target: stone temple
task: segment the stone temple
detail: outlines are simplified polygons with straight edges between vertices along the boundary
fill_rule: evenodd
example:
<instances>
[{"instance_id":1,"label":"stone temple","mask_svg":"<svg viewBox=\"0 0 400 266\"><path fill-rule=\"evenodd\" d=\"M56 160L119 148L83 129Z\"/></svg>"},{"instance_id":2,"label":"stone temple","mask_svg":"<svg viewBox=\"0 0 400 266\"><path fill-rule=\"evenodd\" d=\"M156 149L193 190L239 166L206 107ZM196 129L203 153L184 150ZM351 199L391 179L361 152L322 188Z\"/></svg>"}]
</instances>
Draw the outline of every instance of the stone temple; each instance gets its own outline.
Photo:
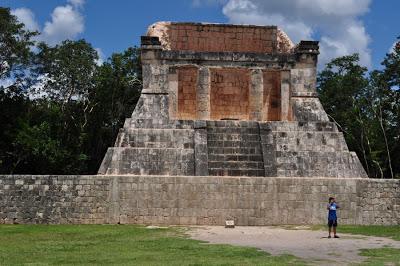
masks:
<instances>
[{"instance_id":1,"label":"stone temple","mask_svg":"<svg viewBox=\"0 0 400 266\"><path fill-rule=\"evenodd\" d=\"M0 223L91 224L117 223L183 225L224 225L227 218L239 225L326 224L326 205L329 196L336 196L340 204L339 219L341 224L373 224L400 225L400 180L369 179L356 155L349 151L343 136L334 123L330 122L316 94L316 68L319 51L317 41L302 41L295 45L277 26L262 26L159 22L150 26L141 40L143 76L143 88L141 96L132 115L121 128L114 146L108 149L97 175L0 175Z\"/></svg>"},{"instance_id":2,"label":"stone temple","mask_svg":"<svg viewBox=\"0 0 400 266\"><path fill-rule=\"evenodd\" d=\"M330 122L317 96L316 89L316 71L318 52L318 41L302 41L295 46L285 33L275 26L262 26L158 22L149 27L146 36L142 36L143 91L131 118L127 119L117 138L114 147L109 148L98 174L115 175L125 174L138 175L228 176L299 177L368 177L355 153L349 151L343 136L334 123Z\"/></svg>"}]
</instances>

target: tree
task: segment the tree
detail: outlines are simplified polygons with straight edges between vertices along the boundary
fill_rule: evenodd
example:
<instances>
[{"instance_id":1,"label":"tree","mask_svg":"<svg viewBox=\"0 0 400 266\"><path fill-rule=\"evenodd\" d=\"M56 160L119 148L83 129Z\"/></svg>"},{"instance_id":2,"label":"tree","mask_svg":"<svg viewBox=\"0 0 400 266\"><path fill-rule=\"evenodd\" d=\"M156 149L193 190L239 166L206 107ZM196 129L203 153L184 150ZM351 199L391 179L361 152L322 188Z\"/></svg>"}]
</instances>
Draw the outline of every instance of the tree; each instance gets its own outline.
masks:
<instances>
[{"instance_id":1,"label":"tree","mask_svg":"<svg viewBox=\"0 0 400 266\"><path fill-rule=\"evenodd\" d=\"M382 63L383 69L381 70L376 70L371 73L371 89L370 102L374 115L379 121L380 130L381 130L385 146L385 154L384 159L385 167L391 178L400 177L400 93L400 41L397 41L392 51L386 55Z\"/></svg>"},{"instance_id":2,"label":"tree","mask_svg":"<svg viewBox=\"0 0 400 266\"><path fill-rule=\"evenodd\" d=\"M399 172L398 168L393 169L394 161L399 162L398 156L391 160L399 148L399 113L398 90L395 85L397 75L395 70L398 63L394 54L388 54L384 61L385 70L367 73L367 69L359 65L358 54L338 58L331 61L327 66L318 76L318 90L321 101L331 119L336 123L343 132L350 150L356 151L370 177L387 177L392 178Z\"/></svg>"},{"instance_id":3,"label":"tree","mask_svg":"<svg viewBox=\"0 0 400 266\"><path fill-rule=\"evenodd\" d=\"M39 33L37 32L32 32L25 29L23 23L18 22L17 18L11 14L9 8L0 7L0 80L7 78L13 78L15 82L22 83L27 67L30 64L33 54L30 47L34 45L33 37Z\"/></svg>"},{"instance_id":4,"label":"tree","mask_svg":"<svg viewBox=\"0 0 400 266\"><path fill-rule=\"evenodd\" d=\"M328 115L338 126L345 134L346 141L350 149L357 151L369 175L369 165L367 155L368 152L365 144L368 143L368 133L366 132L368 129L364 122L364 107L361 99L365 89L367 87L368 81L365 77L367 69L358 65L359 59L358 54L336 58L327 64L326 68L318 75L317 82L317 89L322 103L325 108Z\"/></svg>"},{"instance_id":5,"label":"tree","mask_svg":"<svg viewBox=\"0 0 400 266\"><path fill-rule=\"evenodd\" d=\"M87 143L86 149L91 159L89 163L89 172L96 173L108 147L112 146L119 129L123 126L125 119L131 115L140 95L142 84L140 56L140 50L135 47L131 47L121 53L114 53L103 65L99 66L96 77L95 83L96 90L89 96L95 107L90 115L88 130L88 136L90 136Z\"/></svg>"},{"instance_id":6,"label":"tree","mask_svg":"<svg viewBox=\"0 0 400 266\"><path fill-rule=\"evenodd\" d=\"M12 144L14 141L18 131L18 123L25 118L26 113L29 107L29 100L25 94L25 89L30 86L30 80L27 76L32 62L33 53L31 49L34 42L32 38L39 33L25 30L24 24L20 23L15 16L11 15L9 8L0 7L0 80L3 84L0 87L0 173L11 173L17 164L16 153ZM8 81L9 85L4 85L6 78Z\"/></svg>"},{"instance_id":7,"label":"tree","mask_svg":"<svg viewBox=\"0 0 400 266\"><path fill-rule=\"evenodd\" d=\"M36 57L36 67L35 72L40 76L45 77L41 79L43 83L40 90L44 91L51 100L61 103L62 111L72 102L82 102L85 106L90 104L88 95L94 88L94 76L96 72L96 62L98 59L98 55L96 51L90 44L83 40L76 41L66 40L54 47L50 47L44 43L40 43L38 46L39 51Z\"/></svg>"}]
</instances>

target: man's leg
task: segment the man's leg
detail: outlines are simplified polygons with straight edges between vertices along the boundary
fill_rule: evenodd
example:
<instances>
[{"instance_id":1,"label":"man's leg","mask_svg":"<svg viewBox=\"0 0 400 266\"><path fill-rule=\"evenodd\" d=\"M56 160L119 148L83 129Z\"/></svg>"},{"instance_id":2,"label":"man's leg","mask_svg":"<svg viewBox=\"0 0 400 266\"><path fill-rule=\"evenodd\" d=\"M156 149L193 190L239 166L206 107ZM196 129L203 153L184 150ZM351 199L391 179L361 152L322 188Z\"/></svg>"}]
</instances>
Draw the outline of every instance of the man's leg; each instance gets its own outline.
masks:
<instances>
[{"instance_id":1,"label":"man's leg","mask_svg":"<svg viewBox=\"0 0 400 266\"><path fill-rule=\"evenodd\" d=\"M337 221L335 221L333 225L333 228L334 238L339 238L336 233L337 223Z\"/></svg>"},{"instance_id":2,"label":"man's leg","mask_svg":"<svg viewBox=\"0 0 400 266\"><path fill-rule=\"evenodd\" d=\"M333 224L331 220L328 220L328 227L329 233L328 237L330 238L331 236L332 228Z\"/></svg>"}]
</instances>

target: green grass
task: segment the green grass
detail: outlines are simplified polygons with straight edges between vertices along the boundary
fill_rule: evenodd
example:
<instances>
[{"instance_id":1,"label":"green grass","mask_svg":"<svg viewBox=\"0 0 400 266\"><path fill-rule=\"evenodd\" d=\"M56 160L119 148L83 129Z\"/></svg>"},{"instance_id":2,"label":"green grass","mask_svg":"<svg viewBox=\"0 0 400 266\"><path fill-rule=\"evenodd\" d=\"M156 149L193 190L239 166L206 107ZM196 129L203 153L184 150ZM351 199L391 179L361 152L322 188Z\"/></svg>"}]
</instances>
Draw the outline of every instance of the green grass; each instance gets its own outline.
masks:
<instances>
[{"instance_id":1,"label":"green grass","mask_svg":"<svg viewBox=\"0 0 400 266\"><path fill-rule=\"evenodd\" d=\"M369 225L368 226L350 225L339 225L337 229L338 235L341 233L355 234L362 235L370 236L385 237L392 238L392 239L400 241L400 225L392 226ZM327 230L327 226L318 225L316 226L312 226L313 231L314 230Z\"/></svg>"},{"instance_id":2,"label":"green grass","mask_svg":"<svg viewBox=\"0 0 400 266\"><path fill-rule=\"evenodd\" d=\"M357 265L370 266L376 266L380 265L384 266L389 265L400 266L400 249L385 247L386 248L368 249L362 249L359 254L368 258L362 263ZM400 241L400 226L387 226L371 225L367 226L345 225L340 225L337 230L338 230L338 234L343 233L362 235L368 236L387 237L396 240ZM312 229L315 230L320 230L324 228L326 231L326 226L313 226Z\"/></svg>"},{"instance_id":3,"label":"green grass","mask_svg":"<svg viewBox=\"0 0 400 266\"><path fill-rule=\"evenodd\" d=\"M260 251L254 248L238 247L227 245L213 245L186 238L181 228L165 228L149 229L141 226L125 225L55 225L48 226L41 225L0 225L0 265L20 265L24 264L37 265L61 264L80 265L200 265L300 265L304 263L292 255L273 256L265 252Z\"/></svg>"},{"instance_id":4,"label":"green grass","mask_svg":"<svg viewBox=\"0 0 400 266\"><path fill-rule=\"evenodd\" d=\"M386 248L368 249L362 249L359 254L368 258L360 265L376 266L381 265L391 265L400 266L400 249L385 247ZM370 236L387 237L396 240L400 240L400 226L380 226L376 225L368 226L363 226L345 225L340 227L337 232L363 235Z\"/></svg>"},{"instance_id":5,"label":"green grass","mask_svg":"<svg viewBox=\"0 0 400 266\"><path fill-rule=\"evenodd\" d=\"M359 265L371 266L375 266L382 265L382 266L387 265L400 266L400 251L399 249L389 248L381 248L377 249L362 249L360 255L365 256L369 258Z\"/></svg>"}]
</instances>

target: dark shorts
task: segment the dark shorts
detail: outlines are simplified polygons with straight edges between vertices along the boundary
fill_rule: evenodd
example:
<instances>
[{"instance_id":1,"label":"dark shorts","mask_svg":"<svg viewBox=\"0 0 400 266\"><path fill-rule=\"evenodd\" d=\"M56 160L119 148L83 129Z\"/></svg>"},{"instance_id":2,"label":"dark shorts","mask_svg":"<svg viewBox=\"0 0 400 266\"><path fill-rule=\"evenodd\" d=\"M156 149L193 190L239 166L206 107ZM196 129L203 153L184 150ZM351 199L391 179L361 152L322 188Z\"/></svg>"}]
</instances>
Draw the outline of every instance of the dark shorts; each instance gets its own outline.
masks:
<instances>
[{"instance_id":1,"label":"dark shorts","mask_svg":"<svg viewBox=\"0 0 400 266\"><path fill-rule=\"evenodd\" d=\"M328 227L333 227L331 226L336 227L337 227L337 220L328 220Z\"/></svg>"}]
</instances>

